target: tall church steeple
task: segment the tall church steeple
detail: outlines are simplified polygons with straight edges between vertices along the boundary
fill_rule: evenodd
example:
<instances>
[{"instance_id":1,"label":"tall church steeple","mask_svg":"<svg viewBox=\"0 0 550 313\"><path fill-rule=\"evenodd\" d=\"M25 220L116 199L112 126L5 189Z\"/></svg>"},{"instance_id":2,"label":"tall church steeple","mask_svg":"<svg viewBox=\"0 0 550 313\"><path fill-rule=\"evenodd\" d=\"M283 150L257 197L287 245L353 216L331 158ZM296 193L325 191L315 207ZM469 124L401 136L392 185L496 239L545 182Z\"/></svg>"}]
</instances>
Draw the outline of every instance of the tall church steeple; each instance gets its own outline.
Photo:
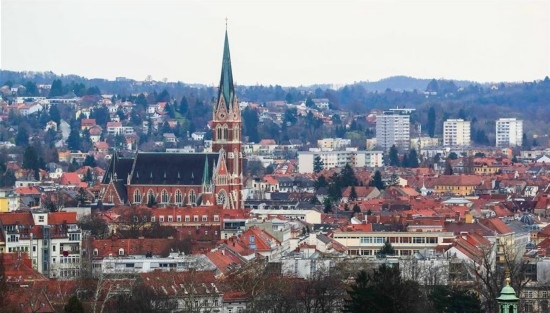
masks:
<instances>
[{"instance_id":1,"label":"tall church steeple","mask_svg":"<svg viewBox=\"0 0 550 313\"><path fill-rule=\"evenodd\" d=\"M214 105L213 116L213 131L212 152L218 152L224 157L220 159L224 161L226 166L220 167L228 170L225 174L228 178L227 185L223 190L228 193L229 200L231 208L241 208L242 172L242 159L243 155L241 150L242 142L242 122L240 109L234 86L229 45L228 34L226 29L223 52L221 75L217 100ZM216 193L222 191L218 185Z\"/></svg>"},{"instance_id":2,"label":"tall church steeple","mask_svg":"<svg viewBox=\"0 0 550 313\"><path fill-rule=\"evenodd\" d=\"M226 29L225 35L224 48L222 62L222 67L220 83L218 95L218 106L222 104L221 99L223 98L227 111L229 111L234 99L234 89L232 73L230 53L229 46L227 30Z\"/></svg>"}]
</instances>

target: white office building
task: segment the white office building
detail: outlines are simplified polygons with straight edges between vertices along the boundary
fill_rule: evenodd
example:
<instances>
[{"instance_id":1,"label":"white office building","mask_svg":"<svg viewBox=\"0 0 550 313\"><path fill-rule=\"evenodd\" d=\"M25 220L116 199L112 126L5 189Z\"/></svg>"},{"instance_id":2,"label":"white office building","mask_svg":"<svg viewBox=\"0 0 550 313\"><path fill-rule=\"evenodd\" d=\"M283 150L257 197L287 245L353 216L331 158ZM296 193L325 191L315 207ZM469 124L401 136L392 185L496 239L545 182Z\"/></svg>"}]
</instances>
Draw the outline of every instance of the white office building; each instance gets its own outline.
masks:
<instances>
[{"instance_id":1,"label":"white office building","mask_svg":"<svg viewBox=\"0 0 550 313\"><path fill-rule=\"evenodd\" d=\"M415 109L391 109L388 111L384 111L383 114L376 116L376 134L377 146L384 151L388 151L394 144L399 150L404 151L409 150L410 146L410 113Z\"/></svg>"},{"instance_id":2,"label":"white office building","mask_svg":"<svg viewBox=\"0 0 550 313\"><path fill-rule=\"evenodd\" d=\"M449 119L444 122L443 127L443 142L444 146L470 146L471 135L470 122L462 119Z\"/></svg>"},{"instance_id":3,"label":"white office building","mask_svg":"<svg viewBox=\"0 0 550 313\"><path fill-rule=\"evenodd\" d=\"M522 145L523 129L523 121L515 118L501 118L496 121L496 130L495 134L497 147L507 147L520 146Z\"/></svg>"}]
</instances>

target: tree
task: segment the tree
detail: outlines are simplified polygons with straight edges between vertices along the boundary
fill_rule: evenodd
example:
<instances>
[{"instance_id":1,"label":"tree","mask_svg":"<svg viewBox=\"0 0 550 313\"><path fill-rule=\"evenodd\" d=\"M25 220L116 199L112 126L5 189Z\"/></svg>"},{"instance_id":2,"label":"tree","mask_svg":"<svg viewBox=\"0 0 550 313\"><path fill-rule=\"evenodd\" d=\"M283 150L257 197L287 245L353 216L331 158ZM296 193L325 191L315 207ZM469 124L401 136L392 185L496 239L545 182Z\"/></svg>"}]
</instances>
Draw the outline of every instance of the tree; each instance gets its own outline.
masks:
<instances>
[{"instance_id":1,"label":"tree","mask_svg":"<svg viewBox=\"0 0 550 313\"><path fill-rule=\"evenodd\" d=\"M324 197L323 203L324 209L324 213L332 213L332 202L330 198L331 197L326 197L325 199Z\"/></svg>"},{"instance_id":2,"label":"tree","mask_svg":"<svg viewBox=\"0 0 550 313\"><path fill-rule=\"evenodd\" d=\"M453 160L459 159L458 158L458 156L456 152L450 152L448 156L448 159Z\"/></svg>"},{"instance_id":3,"label":"tree","mask_svg":"<svg viewBox=\"0 0 550 313\"><path fill-rule=\"evenodd\" d=\"M259 116L257 110L253 109L247 107L242 113L243 126L243 133L248 137L250 142L259 142L260 138L258 131Z\"/></svg>"},{"instance_id":4,"label":"tree","mask_svg":"<svg viewBox=\"0 0 550 313\"><path fill-rule=\"evenodd\" d=\"M361 210L358 204L356 204L358 203L354 204L352 211L355 213L361 213Z\"/></svg>"},{"instance_id":5,"label":"tree","mask_svg":"<svg viewBox=\"0 0 550 313\"><path fill-rule=\"evenodd\" d=\"M74 296L70 297L68 302L64 307L64 312L67 313L83 313L84 311L83 305L76 295L72 295Z\"/></svg>"},{"instance_id":6,"label":"tree","mask_svg":"<svg viewBox=\"0 0 550 313\"><path fill-rule=\"evenodd\" d=\"M15 144L18 146L27 146L29 143L29 135L26 128L24 125L20 125L17 132L15 139Z\"/></svg>"},{"instance_id":7,"label":"tree","mask_svg":"<svg viewBox=\"0 0 550 313\"><path fill-rule=\"evenodd\" d=\"M344 188L350 186L354 186L358 185L358 179L356 178L355 173L353 169L349 163L347 163L341 171L338 176L338 183L340 188Z\"/></svg>"},{"instance_id":8,"label":"tree","mask_svg":"<svg viewBox=\"0 0 550 313\"><path fill-rule=\"evenodd\" d=\"M306 107L315 107L315 103L310 96L308 96L305 103Z\"/></svg>"},{"instance_id":9,"label":"tree","mask_svg":"<svg viewBox=\"0 0 550 313\"><path fill-rule=\"evenodd\" d=\"M320 175L314 183L314 186L316 190L323 187L328 187L328 182L325 177L326 176Z\"/></svg>"},{"instance_id":10,"label":"tree","mask_svg":"<svg viewBox=\"0 0 550 313\"><path fill-rule=\"evenodd\" d=\"M109 229L107 224L101 216L97 214L92 214L90 215L86 215L78 220L78 225L81 229L90 231L92 236L96 238L103 238L109 235Z\"/></svg>"},{"instance_id":11,"label":"tree","mask_svg":"<svg viewBox=\"0 0 550 313\"><path fill-rule=\"evenodd\" d=\"M400 162L399 161L398 151L396 146L394 145L392 145L389 150L389 154L390 166L399 166Z\"/></svg>"},{"instance_id":12,"label":"tree","mask_svg":"<svg viewBox=\"0 0 550 313\"><path fill-rule=\"evenodd\" d=\"M180 102L179 109L180 114L185 115L187 113L189 105L188 106L188 101L186 97L184 96L183 96Z\"/></svg>"},{"instance_id":13,"label":"tree","mask_svg":"<svg viewBox=\"0 0 550 313\"><path fill-rule=\"evenodd\" d=\"M97 165L95 158L93 155L87 155L83 163L83 166L96 167Z\"/></svg>"},{"instance_id":14,"label":"tree","mask_svg":"<svg viewBox=\"0 0 550 313\"><path fill-rule=\"evenodd\" d=\"M370 273L365 270L361 270L357 275L355 281L349 289L347 299L345 299L344 312L351 313L367 313L371 312L382 313L409 313L420 312L419 307L426 301L422 297L419 284L410 280L402 280L398 267L391 267L384 264Z\"/></svg>"},{"instance_id":15,"label":"tree","mask_svg":"<svg viewBox=\"0 0 550 313\"><path fill-rule=\"evenodd\" d=\"M48 98L53 98L57 97L62 96L65 94L63 86L62 81L58 79L57 79L52 82L52 83L49 94L48 93Z\"/></svg>"},{"instance_id":16,"label":"tree","mask_svg":"<svg viewBox=\"0 0 550 313\"><path fill-rule=\"evenodd\" d=\"M61 121L61 116L58 108L56 104L52 104L49 109L49 112L48 112L51 119L52 120L59 126Z\"/></svg>"},{"instance_id":17,"label":"tree","mask_svg":"<svg viewBox=\"0 0 550 313\"><path fill-rule=\"evenodd\" d=\"M418 156L416 151L413 147L412 149L410 149L408 158L409 166L409 167L414 168L418 168L419 164L418 160Z\"/></svg>"},{"instance_id":18,"label":"tree","mask_svg":"<svg viewBox=\"0 0 550 313\"><path fill-rule=\"evenodd\" d=\"M324 164L319 155L318 155L314 157L313 169L314 173L318 173L322 171L324 167Z\"/></svg>"},{"instance_id":19,"label":"tree","mask_svg":"<svg viewBox=\"0 0 550 313\"><path fill-rule=\"evenodd\" d=\"M428 111L427 131L429 136L433 138L435 133L436 117L435 109L432 105Z\"/></svg>"},{"instance_id":20,"label":"tree","mask_svg":"<svg viewBox=\"0 0 550 313\"><path fill-rule=\"evenodd\" d=\"M453 175L453 171L452 164L451 165L450 160L446 160L445 165L444 171L444 175Z\"/></svg>"},{"instance_id":21,"label":"tree","mask_svg":"<svg viewBox=\"0 0 550 313\"><path fill-rule=\"evenodd\" d=\"M433 304L435 311L443 313L457 313L478 312L482 312L481 303L478 296L473 291L454 288L448 286L438 285L433 288L429 295L429 298Z\"/></svg>"},{"instance_id":22,"label":"tree","mask_svg":"<svg viewBox=\"0 0 550 313\"><path fill-rule=\"evenodd\" d=\"M376 170L372 179L369 184L369 186L372 186L378 188L379 190L383 190L385 188L380 171Z\"/></svg>"},{"instance_id":23,"label":"tree","mask_svg":"<svg viewBox=\"0 0 550 313\"><path fill-rule=\"evenodd\" d=\"M32 146L27 146L24 152L23 157L22 168L27 169L38 169L39 167L39 158L35 148Z\"/></svg>"},{"instance_id":24,"label":"tree","mask_svg":"<svg viewBox=\"0 0 550 313\"><path fill-rule=\"evenodd\" d=\"M67 146L69 150L76 151L80 150L81 146L81 141L80 134L77 128L72 128L70 132L69 136L67 140Z\"/></svg>"},{"instance_id":25,"label":"tree","mask_svg":"<svg viewBox=\"0 0 550 313\"><path fill-rule=\"evenodd\" d=\"M385 257L389 255L395 255L395 249L387 239L384 244L378 253L380 257Z\"/></svg>"}]
</instances>

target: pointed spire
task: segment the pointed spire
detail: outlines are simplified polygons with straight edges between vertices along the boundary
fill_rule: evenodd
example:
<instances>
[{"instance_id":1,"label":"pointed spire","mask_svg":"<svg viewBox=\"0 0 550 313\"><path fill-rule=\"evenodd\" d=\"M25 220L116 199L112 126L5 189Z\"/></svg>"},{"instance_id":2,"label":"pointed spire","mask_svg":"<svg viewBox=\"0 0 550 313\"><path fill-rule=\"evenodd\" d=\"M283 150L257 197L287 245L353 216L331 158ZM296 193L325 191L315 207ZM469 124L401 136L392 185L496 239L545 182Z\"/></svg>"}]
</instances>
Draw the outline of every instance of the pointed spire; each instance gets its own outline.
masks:
<instances>
[{"instance_id":1,"label":"pointed spire","mask_svg":"<svg viewBox=\"0 0 550 313\"><path fill-rule=\"evenodd\" d=\"M204 186L209 185L210 183L209 174L208 157L205 157L204 171L203 174L203 182L202 182Z\"/></svg>"},{"instance_id":2,"label":"pointed spire","mask_svg":"<svg viewBox=\"0 0 550 313\"><path fill-rule=\"evenodd\" d=\"M229 110L233 100L234 96L234 89L232 73L230 54L229 48L228 37L227 29L226 28L225 36L224 49L222 61L222 69L220 82L218 96L218 105L220 102L222 97L223 97L227 109Z\"/></svg>"}]
</instances>

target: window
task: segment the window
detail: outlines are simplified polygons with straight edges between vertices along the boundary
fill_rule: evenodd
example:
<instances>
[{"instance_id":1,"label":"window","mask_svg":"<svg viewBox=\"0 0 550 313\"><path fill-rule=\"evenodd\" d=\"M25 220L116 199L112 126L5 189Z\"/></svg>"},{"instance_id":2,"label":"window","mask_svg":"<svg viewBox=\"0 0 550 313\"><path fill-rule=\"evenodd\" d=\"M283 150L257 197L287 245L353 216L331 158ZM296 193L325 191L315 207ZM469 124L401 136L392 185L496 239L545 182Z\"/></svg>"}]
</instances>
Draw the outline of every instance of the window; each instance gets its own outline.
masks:
<instances>
[{"instance_id":1,"label":"window","mask_svg":"<svg viewBox=\"0 0 550 313\"><path fill-rule=\"evenodd\" d=\"M44 215L39 215L38 217L38 221L41 223L42 223L46 220L45 219Z\"/></svg>"},{"instance_id":2,"label":"window","mask_svg":"<svg viewBox=\"0 0 550 313\"><path fill-rule=\"evenodd\" d=\"M168 222L173 222L173 216L169 215L168 218Z\"/></svg>"},{"instance_id":3,"label":"window","mask_svg":"<svg viewBox=\"0 0 550 313\"><path fill-rule=\"evenodd\" d=\"M96 247L93 251L93 256L98 256L98 250Z\"/></svg>"},{"instance_id":4,"label":"window","mask_svg":"<svg viewBox=\"0 0 550 313\"><path fill-rule=\"evenodd\" d=\"M151 222L156 222L156 217L155 216L151 216Z\"/></svg>"},{"instance_id":5,"label":"window","mask_svg":"<svg viewBox=\"0 0 550 313\"><path fill-rule=\"evenodd\" d=\"M196 200L196 198L194 190L191 190L189 193L189 204L190 204L194 205Z\"/></svg>"},{"instance_id":6,"label":"window","mask_svg":"<svg viewBox=\"0 0 550 313\"><path fill-rule=\"evenodd\" d=\"M164 189L163 188L161 195L161 202L164 203L168 203L168 192Z\"/></svg>"},{"instance_id":7,"label":"window","mask_svg":"<svg viewBox=\"0 0 550 313\"><path fill-rule=\"evenodd\" d=\"M185 222L190 222L190 216L186 215L185 218Z\"/></svg>"},{"instance_id":8,"label":"window","mask_svg":"<svg viewBox=\"0 0 550 313\"><path fill-rule=\"evenodd\" d=\"M203 215L202 218L202 222L207 222L208 221L208 217L205 215Z\"/></svg>"},{"instance_id":9,"label":"window","mask_svg":"<svg viewBox=\"0 0 550 313\"><path fill-rule=\"evenodd\" d=\"M141 196L140 191L136 189L134 192L134 203L140 203L141 201Z\"/></svg>"},{"instance_id":10,"label":"window","mask_svg":"<svg viewBox=\"0 0 550 313\"><path fill-rule=\"evenodd\" d=\"M219 192L217 198L217 204L223 205L225 204L226 196L226 192L223 190Z\"/></svg>"},{"instance_id":11,"label":"window","mask_svg":"<svg viewBox=\"0 0 550 313\"><path fill-rule=\"evenodd\" d=\"M178 222L182 222L180 221L182 220L180 215L179 214L176 218L177 223Z\"/></svg>"},{"instance_id":12,"label":"window","mask_svg":"<svg viewBox=\"0 0 550 313\"><path fill-rule=\"evenodd\" d=\"M193 218L194 223L195 222L198 222L199 220L199 218L196 214Z\"/></svg>"},{"instance_id":13,"label":"window","mask_svg":"<svg viewBox=\"0 0 550 313\"><path fill-rule=\"evenodd\" d=\"M162 222L160 223L164 222L164 216L160 216L159 218L159 222Z\"/></svg>"},{"instance_id":14,"label":"window","mask_svg":"<svg viewBox=\"0 0 550 313\"><path fill-rule=\"evenodd\" d=\"M52 245L52 251L54 251L55 253L56 249L56 245Z\"/></svg>"},{"instance_id":15,"label":"window","mask_svg":"<svg viewBox=\"0 0 550 313\"><path fill-rule=\"evenodd\" d=\"M124 249L123 248L119 248L118 254L119 256L123 256L124 254Z\"/></svg>"},{"instance_id":16,"label":"window","mask_svg":"<svg viewBox=\"0 0 550 313\"><path fill-rule=\"evenodd\" d=\"M218 215L214 215L213 219L214 219L215 222L218 222L219 220L219 216Z\"/></svg>"},{"instance_id":17,"label":"window","mask_svg":"<svg viewBox=\"0 0 550 313\"><path fill-rule=\"evenodd\" d=\"M182 192L178 189L177 191L176 189L175 196L175 202L176 204L180 204L183 203L183 197Z\"/></svg>"},{"instance_id":18,"label":"window","mask_svg":"<svg viewBox=\"0 0 550 313\"><path fill-rule=\"evenodd\" d=\"M149 190L148 193L147 199L148 203L155 203L155 199L154 194L152 190Z\"/></svg>"}]
</instances>

